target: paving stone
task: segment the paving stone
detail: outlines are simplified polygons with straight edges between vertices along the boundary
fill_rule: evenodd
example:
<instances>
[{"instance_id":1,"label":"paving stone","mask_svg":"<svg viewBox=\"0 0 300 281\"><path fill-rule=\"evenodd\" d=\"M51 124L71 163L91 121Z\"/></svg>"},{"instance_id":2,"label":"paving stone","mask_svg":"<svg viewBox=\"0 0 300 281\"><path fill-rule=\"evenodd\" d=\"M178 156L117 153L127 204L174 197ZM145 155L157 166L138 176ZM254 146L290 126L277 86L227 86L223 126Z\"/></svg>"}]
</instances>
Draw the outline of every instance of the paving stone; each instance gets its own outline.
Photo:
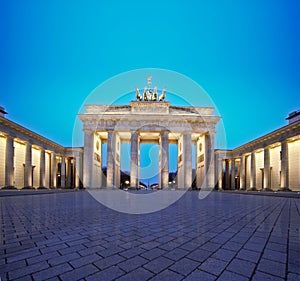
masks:
<instances>
[{"instance_id":1,"label":"paving stone","mask_svg":"<svg viewBox=\"0 0 300 281\"><path fill-rule=\"evenodd\" d=\"M299 264L300 256L298 256L298 263L289 262L288 265L288 271L294 273L299 274L300 276L300 268Z\"/></svg>"},{"instance_id":2,"label":"paving stone","mask_svg":"<svg viewBox=\"0 0 300 281\"><path fill-rule=\"evenodd\" d=\"M287 280L290 281L299 281L300 279L300 273L299 275L294 273L288 273Z\"/></svg>"},{"instance_id":3,"label":"paving stone","mask_svg":"<svg viewBox=\"0 0 300 281\"><path fill-rule=\"evenodd\" d=\"M280 277L265 273L264 272L256 271L252 279L252 281L263 281L261 280L266 281L282 281L286 280L284 278L280 278Z\"/></svg>"},{"instance_id":4,"label":"paving stone","mask_svg":"<svg viewBox=\"0 0 300 281\"><path fill-rule=\"evenodd\" d=\"M203 262L199 267L200 270L205 271L209 273L217 276L224 270L228 263L229 262L227 262L213 258L209 258Z\"/></svg>"},{"instance_id":5,"label":"paving stone","mask_svg":"<svg viewBox=\"0 0 300 281\"><path fill-rule=\"evenodd\" d=\"M33 274L33 279L36 281L46 280L53 277L58 276L66 272L73 270L73 268L68 264L62 264L46 269L42 270Z\"/></svg>"},{"instance_id":6,"label":"paving stone","mask_svg":"<svg viewBox=\"0 0 300 281\"><path fill-rule=\"evenodd\" d=\"M86 247L82 244L77 244L79 245L74 245L74 246L58 250L58 252L62 255L68 254L71 253L77 252L81 250L86 249Z\"/></svg>"},{"instance_id":7,"label":"paving stone","mask_svg":"<svg viewBox=\"0 0 300 281\"><path fill-rule=\"evenodd\" d=\"M284 253L268 249L265 249L263 253L263 257L264 259L268 259L274 261L276 261L282 263L286 263L287 255L288 254Z\"/></svg>"},{"instance_id":8,"label":"paving stone","mask_svg":"<svg viewBox=\"0 0 300 281\"><path fill-rule=\"evenodd\" d=\"M199 270L195 270L189 275L185 278L182 280L187 281L213 281L217 279L217 277L213 275L203 271Z\"/></svg>"},{"instance_id":9,"label":"paving stone","mask_svg":"<svg viewBox=\"0 0 300 281\"><path fill-rule=\"evenodd\" d=\"M189 253L187 250L184 250L179 248L175 248L175 249L164 254L164 256L172 260L176 261L182 258Z\"/></svg>"},{"instance_id":10,"label":"paving stone","mask_svg":"<svg viewBox=\"0 0 300 281\"><path fill-rule=\"evenodd\" d=\"M227 242L227 243L222 246L222 248L227 249L233 251L238 251L242 248L242 244L230 241Z\"/></svg>"},{"instance_id":11,"label":"paving stone","mask_svg":"<svg viewBox=\"0 0 300 281\"><path fill-rule=\"evenodd\" d=\"M286 265L282 263L272 261L264 259L261 259L258 265L257 269L260 271L267 273L283 278L285 278L285 273Z\"/></svg>"},{"instance_id":12,"label":"paving stone","mask_svg":"<svg viewBox=\"0 0 300 281\"><path fill-rule=\"evenodd\" d=\"M223 272L217 280L218 281L247 281L251 279L246 278L248 277L242 276L233 272L227 271L227 270ZM259 280L262 281L264 281L264 279Z\"/></svg>"},{"instance_id":13,"label":"paving stone","mask_svg":"<svg viewBox=\"0 0 300 281\"><path fill-rule=\"evenodd\" d=\"M75 268L77 268L90 263L93 263L103 258L96 254L91 254L91 255L83 257L81 257L77 259L70 261L70 264Z\"/></svg>"},{"instance_id":14,"label":"paving stone","mask_svg":"<svg viewBox=\"0 0 300 281\"><path fill-rule=\"evenodd\" d=\"M91 264L89 264L84 266L65 273L61 275L60 276L61 280L64 281L73 281L78 280L82 278L87 277L90 275L99 271L99 269L95 266Z\"/></svg>"},{"instance_id":15,"label":"paving stone","mask_svg":"<svg viewBox=\"0 0 300 281\"><path fill-rule=\"evenodd\" d=\"M193 260L186 258L182 258L184 259L181 259L176 262L170 268L170 269L183 275L186 276L192 272L194 270L200 265L200 263Z\"/></svg>"},{"instance_id":16,"label":"paving stone","mask_svg":"<svg viewBox=\"0 0 300 281\"><path fill-rule=\"evenodd\" d=\"M188 192L178 201L161 211L145 215L132 215L115 212L98 203L86 192L71 192L67 194L6 197L4 200L0 195L2 236L0 236L0 275L3 281L9 277L8 273L20 271L21 276L13 279L61 280L62 276L71 276L76 279L113 280L117 278L125 280L134 280L135 272L142 279L144 274L150 279L165 274L184 279L199 280L198 276L202 276L202 280L214 280L219 276L222 280L251 279L252 275L257 280L280 280L286 278L292 280L298 277L300 265L298 261L300 255L299 230L298 221L300 220L298 199L213 192L199 203L198 192ZM37 272L35 267L46 265L50 266ZM217 265L227 263L227 267L219 269ZM257 268L253 268L253 264L257 264ZM76 276L72 271L79 272Z\"/></svg>"},{"instance_id":17,"label":"paving stone","mask_svg":"<svg viewBox=\"0 0 300 281\"><path fill-rule=\"evenodd\" d=\"M166 253L166 251L159 248L156 248L152 249L141 254L141 256L149 260L152 260L158 257L164 255L162 254Z\"/></svg>"},{"instance_id":18,"label":"paving stone","mask_svg":"<svg viewBox=\"0 0 300 281\"><path fill-rule=\"evenodd\" d=\"M247 250L243 249L239 251L237 255L237 258L249 261L256 263L258 262L256 261L258 261L260 257L260 253L249 250Z\"/></svg>"},{"instance_id":19,"label":"paving stone","mask_svg":"<svg viewBox=\"0 0 300 281\"><path fill-rule=\"evenodd\" d=\"M172 265L173 261L164 257L160 257L156 259L155 259L144 265L144 269L145 268L156 274L162 271L171 265Z\"/></svg>"},{"instance_id":20,"label":"paving stone","mask_svg":"<svg viewBox=\"0 0 300 281\"><path fill-rule=\"evenodd\" d=\"M50 266L44 261L45 262L41 262L23 267L15 270L11 270L8 274L10 279L16 279L33 273L47 268Z\"/></svg>"},{"instance_id":21,"label":"paving stone","mask_svg":"<svg viewBox=\"0 0 300 281\"><path fill-rule=\"evenodd\" d=\"M199 262L203 262L205 260L210 256L212 255L212 252L205 250L199 249L197 249L195 250L188 255L187 254L187 258L189 258Z\"/></svg>"},{"instance_id":22,"label":"paving stone","mask_svg":"<svg viewBox=\"0 0 300 281\"><path fill-rule=\"evenodd\" d=\"M37 249L30 249L30 251L25 251L21 252L16 255L11 256L7 258L7 262L10 263L18 261L25 259L27 259L41 254L40 253Z\"/></svg>"},{"instance_id":23,"label":"paving stone","mask_svg":"<svg viewBox=\"0 0 300 281\"><path fill-rule=\"evenodd\" d=\"M42 254L46 254L52 252L64 249L68 247L65 243L59 243L61 244L56 244L52 246L47 247L40 250Z\"/></svg>"},{"instance_id":24,"label":"paving stone","mask_svg":"<svg viewBox=\"0 0 300 281\"><path fill-rule=\"evenodd\" d=\"M140 247L146 250L150 250L160 245L160 243L156 241L152 241L145 243L141 244L141 245Z\"/></svg>"},{"instance_id":25,"label":"paving stone","mask_svg":"<svg viewBox=\"0 0 300 281\"><path fill-rule=\"evenodd\" d=\"M154 274L149 271L145 269L140 267L132 271L131 272L124 275L117 279L115 280L118 281L137 281L135 280L141 281L145 281L150 279Z\"/></svg>"},{"instance_id":26,"label":"paving stone","mask_svg":"<svg viewBox=\"0 0 300 281\"><path fill-rule=\"evenodd\" d=\"M209 242L205 243L205 244L201 246L201 249L207 250L213 252L220 248L223 245L219 244L210 242Z\"/></svg>"},{"instance_id":27,"label":"paving stone","mask_svg":"<svg viewBox=\"0 0 300 281\"><path fill-rule=\"evenodd\" d=\"M267 243L266 248L267 249L268 249L284 253L288 252L287 251L287 245L285 244L280 244L276 243L271 242Z\"/></svg>"},{"instance_id":28,"label":"paving stone","mask_svg":"<svg viewBox=\"0 0 300 281\"><path fill-rule=\"evenodd\" d=\"M118 246L111 246L113 247L109 247L109 248L104 250L99 253L102 257L107 257L121 252L125 250L124 249ZM129 256L133 253L128 252L131 254L128 254Z\"/></svg>"},{"instance_id":29,"label":"paving stone","mask_svg":"<svg viewBox=\"0 0 300 281\"><path fill-rule=\"evenodd\" d=\"M13 263L4 264L0 266L0 272L5 273L3 272L8 272L14 270L25 267L26 265L26 264L25 260L19 260L21 261L11 262Z\"/></svg>"},{"instance_id":30,"label":"paving stone","mask_svg":"<svg viewBox=\"0 0 300 281\"><path fill-rule=\"evenodd\" d=\"M67 254L62 256L54 257L48 260L49 265L53 266L63 263L70 262L79 258L80 258L80 255L77 253L69 253L71 254Z\"/></svg>"},{"instance_id":31,"label":"paving stone","mask_svg":"<svg viewBox=\"0 0 300 281\"><path fill-rule=\"evenodd\" d=\"M112 266L102 271L96 273L85 278L87 281L91 281L108 280L114 280L123 275L126 273L116 266Z\"/></svg>"},{"instance_id":32,"label":"paving stone","mask_svg":"<svg viewBox=\"0 0 300 281\"><path fill-rule=\"evenodd\" d=\"M177 281L182 280L183 276L177 273L167 269L157 275L150 280L157 281L162 281L160 280L169 281Z\"/></svg>"},{"instance_id":33,"label":"paving stone","mask_svg":"<svg viewBox=\"0 0 300 281\"><path fill-rule=\"evenodd\" d=\"M235 259L232 260L227 268L227 270L243 275L249 278L251 277L256 265L256 264L251 262L235 258Z\"/></svg>"},{"instance_id":34,"label":"paving stone","mask_svg":"<svg viewBox=\"0 0 300 281\"><path fill-rule=\"evenodd\" d=\"M212 256L214 258L219 259L224 261L228 261L232 260L236 253L233 251L232 251L225 249L219 249L219 250L215 252Z\"/></svg>"},{"instance_id":35,"label":"paving stone","mask_svg":"<svg viewBox=\"0 0 300 281\"><path fill-rule=\"evenodd\" d=\"M118 268L119 266L123 271L128 272L129 272L139 267L140 267L148 262L148 260L139 256L135 256L135 257L128 259L118 264Z\"/></svg>"}]
</instances>

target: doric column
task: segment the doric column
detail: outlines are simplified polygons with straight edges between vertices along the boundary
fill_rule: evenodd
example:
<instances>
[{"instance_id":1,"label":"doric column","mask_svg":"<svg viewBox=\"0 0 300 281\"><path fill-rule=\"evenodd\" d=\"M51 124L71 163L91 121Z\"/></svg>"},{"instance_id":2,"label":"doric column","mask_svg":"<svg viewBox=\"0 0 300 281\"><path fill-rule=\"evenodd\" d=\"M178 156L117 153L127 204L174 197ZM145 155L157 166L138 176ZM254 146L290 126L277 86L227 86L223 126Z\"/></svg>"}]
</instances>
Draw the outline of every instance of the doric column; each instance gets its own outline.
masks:
<instances>
[{"instance_id":1,"label":"doric column","mask_svg":"<svg viewBox=\"0 0 300 281\"><path fill-rule=\"evenodd\" d=\"M183 161L184 181L184 188L191 188L192 186L192 144L191 133L185 133L183 136Z\"/></svg>"},{"instance_id":2,"label":"doric column","mask_svg":"<svg viewBox=\"0 0 300 281\"><path fill-rule=\"evenodd\" d=\"M270 185L270 152L269 147L265 147L264 150L264 190L269 190L272 188L268 185Z\"/></svg>"},{"instance_id":3,"label":"doric column","mask_svg":"<svg viewBox=\"0 0 300 281\"><path fill-rule=\"evenodd\" d=\"M281 144L281 175L280 190L288 191L289 189L289 160L288 145L287 141L283 141Z\"/></svg>"},{"instance_id":4,"label":"doric column","mask_svg":"<svg viewBox=\"0 0 300 281\"><path fill-rule=\"evenodd\" d=\"M57 186L57 177L56 179L57 173L56 157L56 153L54 152L52 152L51 155L51 181L50 185L52 188L56 188Z\"/></svg>"},{"instance_id":5,"label":"doric column","mask_svg":"<svg viewBox=\"0 0 300 281\"><path fill-rule=\"evenodd\" d=\"M241 190L245 190L245 157L242 155L240 158L240 188Z\"/></svg>"},{"instance_id":6,"label":"doric column","mask_svg":"<svg viewBox=\"0 0 300 281\"><path fill-rule=\"evenodd\" d=\"M218 160L218 189L221 190L223 189L223 160L224 159L220 158Z\"/></svg>"},{"instance_id":7,"label":"doric column","mask_svg":"<svg viewBox=\"0 0 300 281\"><path fill-rule=\"evenodd\" d=\"M108 132L107 152L107 187L111 187L110 188L114 187L115 183L114 182L115 164L116 156L116 139L115 132L111 131Z\"/></svg>"},{"instance_id":8,"label":"doric column","mask_svg":"<svg viewBox=\"0 0 300 281\"><path fill-rule=\"evenodd\" d=\"M32 187L32 151L32 146L30 143L26 143L25 148L25 168L24 185L26 187Z\"/></svg>"},{"instance_id":9,"label":"doric column","mask_svg":"<svg viewBox=\"0 0 300 281\"><path fill-rule=\"evenodd\" d=\"M206 176L205 174L206 182L206 188L213 189L214 189L215 185L215 179L214 170L215 166L214 155L214 133L210 133L206 135L205 136L205 168Z\"/></svg>"},{"instance_id":10,"label":"doric column","mask_svg":"<svg viewBox=\"0 0 300 281\"><path fill-rule=\"evenodd\" d=\"M138 166L139 146L138 133L135 131L131 133L131 141L130 160L130 187L133 188L137 188L138 186L139 181L138 176L139 164Z\"/></svg>"},{"instance_id":11,"label":"doric column","mask_svg":"<svg viewBox=\"0 0 300 281\"><path fill-rule=\"evenodd\" d=\"M114 167L114 185L116 188L120 188L121 168L121 139L119 135L117 134L115 134L115 139L116 137L115 144L115 150Z\"/></svg>"},{"instance_id":12,"label":"doric column","mask_svg":"<svg viewBox=\"0 0 300 281\"><path fill-rule=\"evenodd\" d=\"M84 146L83 165L83 186L86 188L91 188L92 186L93 172L94 154L94 132L89 130L85 130L84 133Z\"/></svg>"},{"instance_id":13,"label":"doric column","mask_svg":"<svg viewBox=\"0 0 300 281\"><path fill-rule=\"evenodd\" d=\"M160 152L161 159L160 160L160 169L159 173L161 173L161 184L162 188L166 188L168 187L169 179L169 148L168 135L168 131L162 131L161 133Z\"/></svg>"},{"instance_id":14,"label":"doric column","mask_svg":"<svg viewBox=\"0 0 300 281\"><path fill-rule=\"evenodd\" d=\"M66 163L65 158L63 155L61 158L61 187L64 188L66 187Z\"/></svg>"},{"instance_id":15,"label":"doric column","mask_svg":"<svg viewBox=\"0 0 300 281\"><path fill-rule=\"evenodd\" d=\"M256 190L256 158L254 150L251 154L251 159L250 176L250 190Z\"/></svg>"},{"instance_id":16,"label":"doric column","mask_svg":"<svg viewBox=\"0 0 300 281\"><path fill-rule=\"evenodd\" d=\"M75 160L75 188L79 188L80 186L81 168L81 159L80 154L78 155L76 155Z\"/></svg>"},{"instance_id":17,"label":"doric column","mask_svg":"<svg viewBox=\"0 0 300 281\"><path fill-rule=\"evenodd\" d=\"M235 190L236 186L235 188L235 179L236 175L235 160L233 157L231 160L231 188L229 189L234 190Z\"/></svg>"},{"instance_id":18,"label":"doric column","mask_svg":"<svg viewBox=\"0 0 300 281\"><path fill-rule=\"evenodd\" d=\"M44 148L41 148L40 153L40 181L39 185L40 187L44 187L46 186L45 175L45 152Z\"/></svg>"},{"instance_id":19,"label":"doric column","mask_svg":"<svg viewBox=\"0 0 300 281\"><path fill-rule=\"evenodd\" d=\"M13 186L14 184L14 138L10 136L7 136L6 139L6 149L5 168L5 186Z\"/></svg>"},{"instance_id":20,"label":"doric column","mask_svg":"<svg viewBox=\"0 0 300 281\"><path fill-rule=\"evenodd\" d=\"M74 187L72 185L72 180L73 170L72 172L73 167L71 161L72 163L72 158L68 157L67 160L67 182L66 186L70 188Z\"/></svg>"},{"instance_id":21,"label":"doric column","mask_svg":"<svg viewBox=\"0 0 300 281\"><path fill-rule=\"evenodd\" d=\"M230 189L230 163L229 159L225 159L225 189L228 190Z\"/></svg>"}]
</instances>

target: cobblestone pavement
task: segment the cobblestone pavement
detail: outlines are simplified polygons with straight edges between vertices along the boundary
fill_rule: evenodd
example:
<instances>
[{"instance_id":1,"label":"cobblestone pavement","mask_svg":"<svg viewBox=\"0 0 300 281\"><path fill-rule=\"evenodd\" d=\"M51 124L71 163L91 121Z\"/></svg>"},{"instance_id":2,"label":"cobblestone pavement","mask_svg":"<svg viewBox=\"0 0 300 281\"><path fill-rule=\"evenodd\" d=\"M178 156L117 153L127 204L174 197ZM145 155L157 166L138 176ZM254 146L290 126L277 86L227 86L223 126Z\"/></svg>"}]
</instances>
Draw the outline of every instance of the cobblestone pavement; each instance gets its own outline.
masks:
<instances>
[{"instance_id":1,"label":"cobblestone pavement","mask_svg":"<svg viewBox=\"0 0 300 281\"><path fill-rule=\"evenodd\" d=\"M300 200L296 198L286 198L267 196L258 196L215 192L199 201L197 192L187 192L181 199L171 206L159 212L143 215L132 215L115 212L101 205L86 192L70 192L66 193L0 197L1 210L0 267L1 280L127 280L265 280L300 280L300 238L299 234L300 216Z\"/></svg>"}]
</instances>

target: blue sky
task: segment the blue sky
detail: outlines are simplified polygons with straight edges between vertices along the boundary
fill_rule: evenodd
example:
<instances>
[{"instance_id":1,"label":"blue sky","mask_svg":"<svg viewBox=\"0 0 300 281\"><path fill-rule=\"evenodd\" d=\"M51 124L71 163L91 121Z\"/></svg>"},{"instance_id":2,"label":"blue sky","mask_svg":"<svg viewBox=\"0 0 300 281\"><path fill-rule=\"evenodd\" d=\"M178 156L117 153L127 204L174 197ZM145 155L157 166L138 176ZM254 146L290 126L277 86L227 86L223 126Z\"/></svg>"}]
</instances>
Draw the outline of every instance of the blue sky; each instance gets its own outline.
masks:
<instances>
[{"instance_id":1,"label":"blue sky","mask_svg":"<svg viewBox=\"0 0 300 281\"><path fill-rule=\"evenodd\" d=\"M13 1L1 1L0 14L1 46L0 60L1 70L0 80L1 84L0 105L4 106L9 113L7 117L65 146L71 146L73 125L76 115L85 99L93 89L111 77L126 71L142 68L156 68L169 69L186 75L203 87L217 106L225 126L228 149L233 148L286 124L285 118L290 112L300 108L299 96L300 90L300 1L229 1L95 1ZM99 103L103 103L100 96Z\"/></svg>"}]
</instances>

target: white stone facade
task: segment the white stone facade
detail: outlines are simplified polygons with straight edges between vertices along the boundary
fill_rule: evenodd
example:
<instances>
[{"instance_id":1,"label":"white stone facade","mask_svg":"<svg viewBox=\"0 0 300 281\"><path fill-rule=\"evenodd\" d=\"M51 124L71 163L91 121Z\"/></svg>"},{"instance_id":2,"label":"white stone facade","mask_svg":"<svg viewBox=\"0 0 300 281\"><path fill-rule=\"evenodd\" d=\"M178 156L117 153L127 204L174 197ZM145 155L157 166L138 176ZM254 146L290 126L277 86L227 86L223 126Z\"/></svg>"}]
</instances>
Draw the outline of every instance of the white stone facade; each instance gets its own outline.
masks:
<instances>
[{"instance_id":1,"label":"white stone facade","mask_svg":"<svg viewBox=\"0 0 300 281\"><path fill-rule=\"evenodd\" d=\"M218 186L220 189L263 190L285 190L300 191L300 120L295 120L288 125L281 128L230 151L222 150L216 150L215 155L219 165L220 174L218 180ZM225 165L230 162L234 164L235 169L239 172L235 174L233 168Z\"/></svg>"},{"instance_id":2,"label":"white stone facade","mask_svg":"<svg viewBox=\"0 0 300 281\"><path fill-rule=\"evenodd\" d=\"M160 188L167 188L169 184L169 143L176 143L178 147L178 163L177 188L190 188L192 184L192 145L198 145L196 179L198 188L214 188L215 184L214 169L214 145L215 127L220 117L213 115L214 108L173 106L169 102L161 101L133 101L128 105L113 106L95 105L86 105L86 113L78 115L83 122L84 138L84 176L83 183L84 187L99 188L104 187L113 188L120 188L120 145L125 142L130 144L131 149L130 156L130 185L133 189L138 187L140 180L139 176L140 148L140 143L159 143L159 161L158 184ZM101 166L99 162L102 154L101 143L107 143L107 161L106 182L100 179L99 175Z\"/></svg>"},{"instance_id":3,"label":"white stone facade","mask_svg":"<svg viewBox=\"0 0 300 281\"><path fill-rule=\"evenodd\" d=\"M192 184L192 145L196 147L196 155L195 176L197 188L213 188L237 190L285 190L300 191L300 120L293 120L290 124L232 150L214 150L215 127L220 118L213 115L213 108L171 106L169 102L147 101L133 101L128 105L118 106L86 105L86 113L79 115L84 125L84 148L65 148L7 119L4 115L0 117L0 188L13 186L19 189L26 187L39 188L78 187L83 186L97 188L106 187L111 188L120 186L120 169L121 157L120 148L123 141L131 144L130 158L130 187L135 188L139 186L140 143L154 143L159 144L159 187L164 188L168 187L169 181L169 163L168 146L175 143L178 147L178 160L177 183L178 188L189 188ZM102 172L103 144L107 143L107 172L106 178Z\"/></svg>"},{"instance_id":4,"label":"white stone facade","mask_svg":"<svg viewBox=\"0 0 300 281\"><path fill-rule=\"evenodd\" d=\"M7 187L14 187L18 189L24 188L51 188L80 187L79 174L82 174L81 170L82 168L81 161L83 148L65 148L23 127L18 124L7 119L3 116L0 116L0 188Z\"/></svg>"}]
</instances>

